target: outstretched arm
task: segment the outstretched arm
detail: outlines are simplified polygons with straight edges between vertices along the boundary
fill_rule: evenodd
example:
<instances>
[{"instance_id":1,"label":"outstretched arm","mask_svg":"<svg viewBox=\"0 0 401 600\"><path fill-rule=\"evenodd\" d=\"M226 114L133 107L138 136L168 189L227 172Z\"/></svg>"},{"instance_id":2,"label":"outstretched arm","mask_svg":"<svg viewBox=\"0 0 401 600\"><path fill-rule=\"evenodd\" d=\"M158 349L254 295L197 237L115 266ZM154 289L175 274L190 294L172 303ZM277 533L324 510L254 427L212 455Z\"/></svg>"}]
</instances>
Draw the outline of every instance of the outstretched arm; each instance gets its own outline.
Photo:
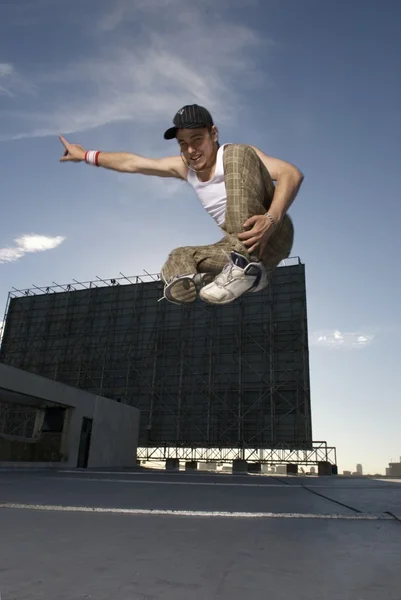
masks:
<instances>
[{"instance_id":1,"label":"outstretched arm","mask_svg":"<svg viewBox=\"0 0 401 600\"><path fill-rule=\"evenodd\" d=\"M162 177L170 177L182 179L186 179L186 168L180 156L174 156L157 159L147 158L135 154L124 152L100 152L97 157L97 165L104 168L121 172L141 174ZM69 143L61 134L59 138L64 147L65 151L59 162L84 162L87 151L81 145Z\"/></svg>"}]
</instances>

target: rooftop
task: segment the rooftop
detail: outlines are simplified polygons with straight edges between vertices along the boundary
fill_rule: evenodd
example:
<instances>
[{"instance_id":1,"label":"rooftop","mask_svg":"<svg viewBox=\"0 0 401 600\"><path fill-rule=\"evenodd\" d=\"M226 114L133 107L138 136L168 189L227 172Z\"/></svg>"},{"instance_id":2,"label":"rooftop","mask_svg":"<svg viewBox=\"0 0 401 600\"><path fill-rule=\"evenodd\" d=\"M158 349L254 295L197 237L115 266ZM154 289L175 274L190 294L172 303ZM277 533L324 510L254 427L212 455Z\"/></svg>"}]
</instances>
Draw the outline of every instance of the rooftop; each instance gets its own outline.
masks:
<instances>
[{"instance_id":1,"label":"rooftop","mask_svg":"<svg viewBox=\"0 0 401 600\"><path fill-rule=\"evenodd\" d=\"M174 472L140 469L133 471L41 471L4 469L0 474L0 530L6 543L0 544L1 597L22 600L46 599L181 600L293 600L379 600L399 600L401 585L400 559L401 549L401 490L401 480L342 477L297 477Z\"/></svg>"}]
</instances>

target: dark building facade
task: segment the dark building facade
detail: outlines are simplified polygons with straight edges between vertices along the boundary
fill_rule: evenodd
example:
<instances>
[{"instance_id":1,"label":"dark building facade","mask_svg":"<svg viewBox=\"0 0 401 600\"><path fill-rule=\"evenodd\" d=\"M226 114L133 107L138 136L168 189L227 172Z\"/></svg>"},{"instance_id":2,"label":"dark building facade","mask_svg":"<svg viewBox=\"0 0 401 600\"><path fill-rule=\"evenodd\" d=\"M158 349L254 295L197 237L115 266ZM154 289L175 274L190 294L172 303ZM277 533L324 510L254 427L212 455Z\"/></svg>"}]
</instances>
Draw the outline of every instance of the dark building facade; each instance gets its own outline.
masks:
<instances>
[{"instance_id":1,"label":"dark building facade","mask_svg":"<svg viewBox=\"0 0 401 600\"><path fill-rule=\"evenodd\" d=\"M312 448L305 266L299 262L277 268L271 285L260 293L248 294L230 305L219 307L207 305L199 301L183 308L160 300L163 284L156 278L121 279L13 292L9 295L0 358L1 362L137 407L141 410L140 446L157 446L247 448Z\"/></svg>"}]
</instances>

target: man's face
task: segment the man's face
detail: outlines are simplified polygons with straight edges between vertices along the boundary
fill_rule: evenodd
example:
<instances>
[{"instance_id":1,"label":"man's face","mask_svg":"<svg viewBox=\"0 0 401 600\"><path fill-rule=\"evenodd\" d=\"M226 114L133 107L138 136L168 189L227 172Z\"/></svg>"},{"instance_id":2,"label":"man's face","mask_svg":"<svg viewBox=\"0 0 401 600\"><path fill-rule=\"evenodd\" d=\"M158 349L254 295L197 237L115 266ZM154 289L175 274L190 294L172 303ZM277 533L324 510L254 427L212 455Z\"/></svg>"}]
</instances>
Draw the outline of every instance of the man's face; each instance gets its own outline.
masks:
<instances>
[{"instance_id":1,"label":"man's face","mask_svg":"<svg viewBox=\"0 0 401 600\"><path fill-rule=\"evenodd\" d=\"M216 151L217 130L214 126L210 132L207 128L185 129L179 129L177 133L177 139L181 151L190 167L196 170L201 170L210 165Z\"/></svg>"}]
</instances>

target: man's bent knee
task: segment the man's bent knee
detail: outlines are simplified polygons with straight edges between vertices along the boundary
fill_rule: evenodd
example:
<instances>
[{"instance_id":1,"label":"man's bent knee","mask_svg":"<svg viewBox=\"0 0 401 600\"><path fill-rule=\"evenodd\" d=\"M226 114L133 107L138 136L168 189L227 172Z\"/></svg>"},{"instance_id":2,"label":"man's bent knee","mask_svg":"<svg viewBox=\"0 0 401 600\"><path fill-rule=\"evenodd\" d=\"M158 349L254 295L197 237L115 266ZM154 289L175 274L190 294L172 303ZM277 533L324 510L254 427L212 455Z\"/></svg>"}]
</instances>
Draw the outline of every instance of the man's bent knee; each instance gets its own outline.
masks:
<instances>
[{"instance_id":1,"label":"man's bent knee","mask_svg":"<svg viewBox=\"0 0 401 600\"><path fill-rule=\"evenodd\" d=\"M163 281L167 283L169 281L174 277L182 275L188 275L197 271L194 268L193 261L191 249L188 247L179 247L170 252L161 270L161 277Z\"/></svg>"}]
</instances>

